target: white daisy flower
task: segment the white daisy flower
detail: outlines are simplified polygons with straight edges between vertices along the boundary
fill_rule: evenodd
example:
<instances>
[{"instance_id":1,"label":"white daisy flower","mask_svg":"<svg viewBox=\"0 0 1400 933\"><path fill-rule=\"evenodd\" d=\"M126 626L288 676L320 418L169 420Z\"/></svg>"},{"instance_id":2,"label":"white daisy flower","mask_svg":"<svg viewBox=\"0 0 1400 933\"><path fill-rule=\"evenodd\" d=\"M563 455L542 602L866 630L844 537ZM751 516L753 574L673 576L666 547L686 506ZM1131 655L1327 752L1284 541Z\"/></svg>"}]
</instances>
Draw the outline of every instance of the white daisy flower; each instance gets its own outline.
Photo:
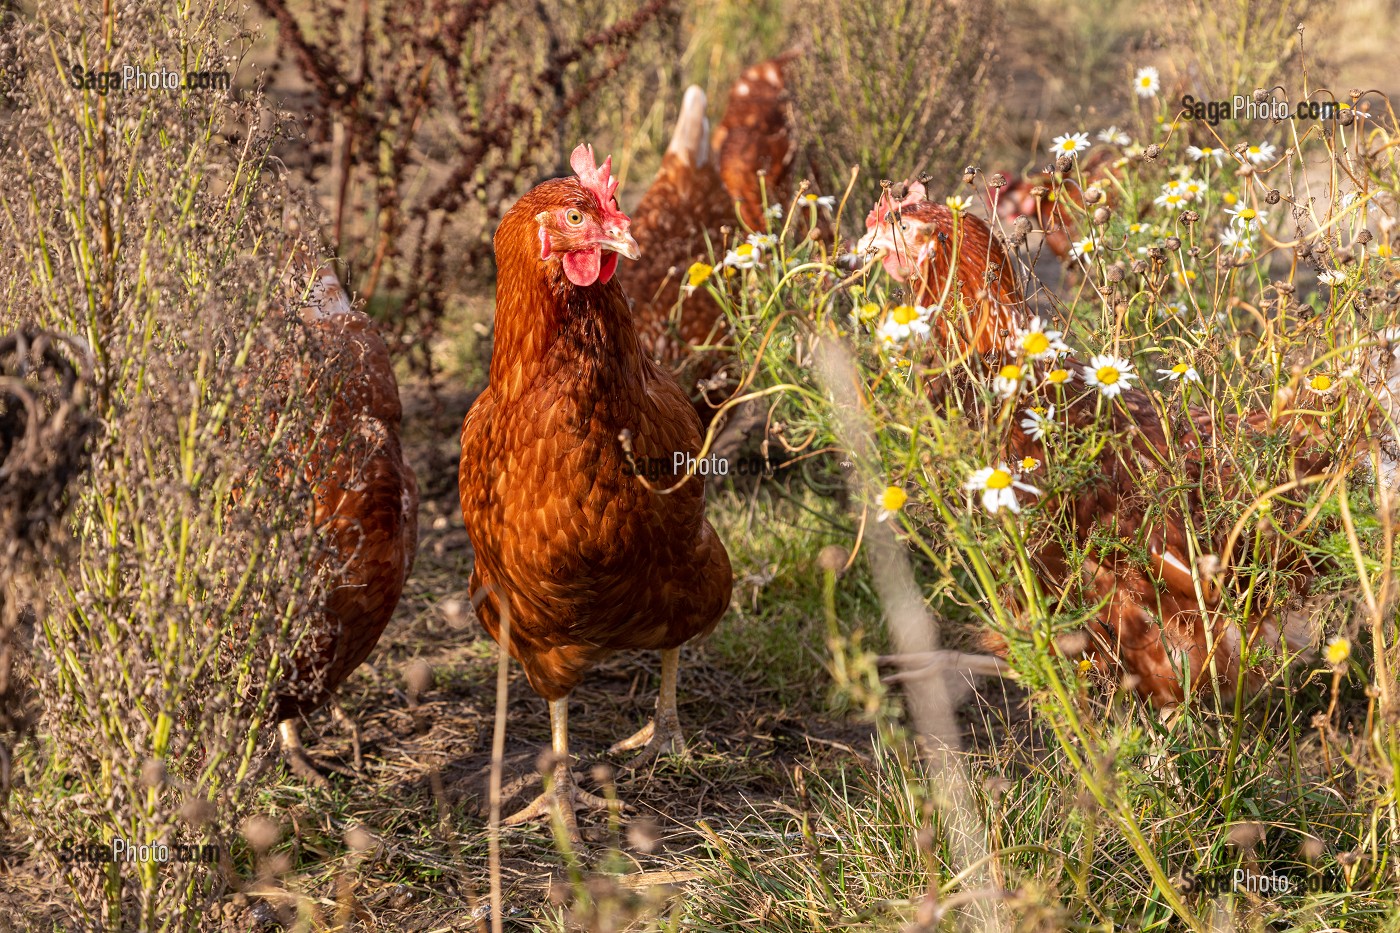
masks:
<instances>
[{"instance_id":1,"label":"white daisy flower","mask_svg":"<svg viewBox=\"0 0 1400 933\"><path fill-rule=\"evenodd\" d=\"M1028 358L1033 360L1052 359L1070 350L1062 339L1063 333L1055 330L1047 330L1041 317L1035 316L1027 329L1017 331L1017 344L1022 353Z\"/></svg>"},{"instance_id":2,"label":"white daisy flower","mask_svg":"<svg viewBox=\"0 0 1400 933\"><path fill-rule=\"evenodd\" d=\"M1319 273L1318 280L1332 287L1341 287L1347 280L1347 274L1340 270L1334 269Z\"/></svg>"},{"instance_id":3,"label":"white daisy flower","mask_svg":"<svg viewBox=\"0 0 1400 933\"><path fill-rule=\"evenodd\" d=\"M993 382L993 386L998 395L1004 399L1014 398L1020 391L1026 380L1032 375L1030 367L1016 364L1008 364L999 370Z\"/></svg>"},{"instance_id":4,"label":"white daisy flower","mask_svg":"<svg viewBox=\"0 0 1400 933\"><path fill-rule=\"evenodd\" d=\"M1272 143L1266 142L1248 146L1245 151L1246 157L1252 162L1256 164L1261 164L1269 161L1273 158L1276 148Z\"/></svg>"},{"instance_id":5,"label":"white daisy flower","mask_svg":"<svg viewBox=\"0 0 1400 933\"><path fill-rule=\"evenodd\" d=\"M723 265L743 270L752 269L760 264L759 251L750 243L745 243L727 252Z\"/></svg>"},{"instance_id":6,"label":"white daisy flower","mask_svg":"<svg viewBox=\"0 0 1400 933\"><path fill-rule=\"evenodd\" d=\"M1055 407L1052 403L1047 409L1039 407L1025 409L1025 417L1020 421L1020 425L1030 438L1038 442L1043 442L1047 436L1057 430L1060 425L1054 420L1055 414Z\"/></svg>"},{"instance_id":7,"label":"white daisy flower","mask_svg":"<svg viewBox=\"0 0 1400 933\"><path fill-rule=\"evenodd\" d=\"M1062 385L1068 382L1073 378L1073 374L1067 369L1061 367L1050 370L1046 375L1046 383L1053 385Z\"/></svg>"},{"instance_id":8,"label":"white daisy flower","mask_svg":"<svg viewBox=\"0 0 1400 933\"><path fill-rule=\"evenodd\" d=\"M1248 256L1253 254L1255 249L1252 239L1252 231L1247 227L1240 228L1230 227L1222 231L1219 236L1219 245L1228 252L1232 252L1240 256Z\"/></svg>"},{"instance_id":9,"label":"white daisy flower","mask_svg":"<svg viewBox=\"0 0 1400 933\"><path fill-rule=\"evenodd\" d=\"M1201 161L1207 159L1213 159L1217 165L1221 165L1226 150L1216 147L1206 146L1198 147L1193 145L1187 147L1188 155L1195 161Z\"/></svg>"},{"instance_id":10,"label":"white daisy flower","mask_svg":"<svg viewBox=\"0 0 1400 933\"><path fill-rule=\"evenodd\" d=\"M1318 394L1324 396L1330 396L1336 391L1336 383L1330 375L1325 373L1320 373L1311 377L1307 381L1307 385L1309 389Z\"/></svg>"},{"instance_id":11,"label":"white daisy flower","mask_svg":"<svg viewBox=\"0 0 1400 933\"><path fill-rule=\"evenodd\" d=\"M1074 242L1071 247L1069 254L1069 258L1087 262L1095 251L1096 246L1091 236Z\"/></svg>"},{"instance_id":12,"label":"white daisy flower","mask_svg":"<svg viewBox=\"0 0 1400 933\"><path fill-rule=\"evenodd\" d=\"M1063 155L1074 157L1079 153L1088 149L1090 145L1087 132L1078 132L1055 137L1050 148L1050 152L1056 155Z\"/></svg>"},{"instance_id":13,"label":"white daisy flower","mask_svg":"<svg viewBox=\"0 0 1400 933\"><path fill-rule=\"evenodd\" d=\"M1188 363L1183 362L1175 365L1169 369L1157 369L1158 374L1173 382L1180 381L1201 383L1198 372Z\"/></svg>"},{"instance_id":14,"label":"white daisy flower","mask_svg":"<svg viewBox=\"0 0 1400 933\"><path fill-rule=\"evenodd\" d=\"M881 494L878 499L880 510L877 515L877 521L883 522L899 511L908 500L908 495L903 489L897 486L889 486Z\"/></svg>"},{"instance_id":15,"label":"white daisy flower","mask_svg":"<svg viewBox=\"0 0 1400 933\"><path fill-rule=\"evenodd\" d=\"M1111 399L1117 396L1137 378L1130 362L1113 354L1100 354L1092 357L1087 365L1083 367L1083 376L1088 386L1097 387L1103 396Z\"/></svg>"},{"instance_id":16,"label":"white daisy flower","mask_svg":"<svg viewBox=\"0 0 1400 933\"><path fill-rule=\"evenodd\" d=\"M1162 194L1184 194L1184 182L1179 179L1171 179L1162 185Z\"/></svg>"},{"instance_id":17,"label":"white daisy flower","mask_svg":"<svg viewBox=\"0 0 1400 933\"><path fill-rule=\"evenodd\" d=\"M834 196L819 196L813 193L806 193L800 199L801 203L809 207L816 208L828 211L832 210L836 204L836 200Z\"/></svg>"},{"instance_id":18,"label":"white daisy flower","mask_svg":"<svg viewBox=\"0 0 1400 933\"><path fill-rule=\"evenodd\" d=\"M1167 301L1158 306L1157 313L1160 317L1184 317L1187 313L1189 309L1185 302L1178 300Z\"/></svg>"},{"instance_id":19,"label":"white daisy flower","mask_svg":"<svg viewBox=\"0 0 1400 933\"><path fill-rule=\"evenodd\" d=\"M964 488L971 492L981 492L982 505L989 513L995 514L1004 508L1019 514L1021 507L1015 491L1019 489L1032 495L1041 496L1041 489L1019 481L1018 476L1003 462L994 467L984 467L974 472L967 480Z\"/></svg>"},{"instance_id":20,"label":"white daisy flower","mask_svg":"<svg viewBox=\"0 0 1400 933\"><path fill-rule=\"evenodd\" d=\"M1233 218L1232 223L1241 229L1248 230L1257 225L1261 227L1266 217L1266 213L1247 206L1238 206L1225 209Z\"/></svg>"},{"instance_id":21,"label":"white daisy flower","mask_svg":"<svg viewBox=\"0 0 1400 933\"><path fill-rule=\"evenodd\" d=\"M1115 125L1100 131L1096 137L1102 142L1117 145L1121 147L1130 145L1132 141L1131 137L1127 133L1122 131Z\"/></svg>"},{"instance_id":22,"label":"white daisy flower","mask_svg":"<svg viewBox=\"0 0 1400 933\"><path fill-rule=\"evenodd\" d=\"M1154 200L1155 205L1172 210L1185 208L1188 203L1188 198L1183 194L1177 191L1165 191Z\"/></svg>"},{"instance_id":23,"label":"white daisy flower","mask_svg":"<svg viewBox=\"0 0 1400 933\"><path fill-rule=\"evenodd\" d=\"M1019 464L1022 471L1026 473L1030 473L1034 472L1040 467L1041 463L1039 460L1031 456L1027 456L1022 459Z\"/></svg>"},{"instance_id":24,"label":"white daisy flower","mask_svg":"<svg viewBox=\"0 0 1400 933\"><path fill-rule=\"evenodd\" d=\"M783 204L775 202L768 207L765 213L767 217L776 220L782 219L783 215Z\"/></svg>"},{"instance_id":25,"label":"white daisy flower","mask_svg":"<svg viewBox=\"0 0 1400 933\"><path fill-rule=\"evenodd\" d=\"M1200 180L1192 178L1186 178L1180 184L1180 192L1189 199L1196 199L1204 196L1207 191L1207 186L1204 180Z\"/></svg>"},{"instance_id":26,"label":"white daisy flower","mask_svg":"<svg viewBox=\"0 0 1400 933\"><path fill-rule=\"evenodd\" d=\"M1137 95L1144 98L1156 96L1160 88L1160 76L1156 67L1146 66L1137 70L1134 79L1134 87Z\"/></svg>"},{"instance_id":27,"label":"white daisy flower","mask_svg":"<svg viewBox=\"0 0 1400 933\"><path fill-rule=\"evenodd\" d=\"M950 196L945 199L945 204L954 214L959 215L969 212L973 206L973 199L969 197Z\"/></svg>"},{"instance_id":28,"label":"white daisy flower","mask_svg":"<svg viewBox=\"0 0 1400 933\"><path fill-rule=\"evenodd\" d=\"M934 309L905 305L894 307L877 330L877 337L887 345L906 340L912 336L925 337L930 331L929 321Z\"/></svg>"},{"instance_id":29,"label":"white daisy flower","mask_svg":"<svg viewBox=\"0 0 1400 933\"><path fill-rule=\"evenodd\" d=\"M776 235L765 233L754 233L747 236L747 243L759 251L770 250L776 246L778 239Z\"/></svg>"}]
</instances>

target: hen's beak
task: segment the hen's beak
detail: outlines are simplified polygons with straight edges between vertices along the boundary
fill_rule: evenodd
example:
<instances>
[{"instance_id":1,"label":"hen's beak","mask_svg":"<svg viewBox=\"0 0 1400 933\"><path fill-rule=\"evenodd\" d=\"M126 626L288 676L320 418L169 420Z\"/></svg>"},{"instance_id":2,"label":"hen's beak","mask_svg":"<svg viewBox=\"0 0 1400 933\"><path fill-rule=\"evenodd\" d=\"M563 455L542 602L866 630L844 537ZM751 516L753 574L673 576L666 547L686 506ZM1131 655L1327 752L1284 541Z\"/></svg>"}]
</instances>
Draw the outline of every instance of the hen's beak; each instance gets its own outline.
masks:
<instances>
[{"instance_id":1,"label":"hen's beak","mask_svg":"<svg viewBox=\"0 0 1400 933\"><path fill-rule=\"evenodd\" d=\"M640 251L637 243L632 235L628 231L617 228L611 228L606 231L607 236L596 244L601 248L613 251L630 260L637 260L640 256Z\"/></svg>"}]
</instances>

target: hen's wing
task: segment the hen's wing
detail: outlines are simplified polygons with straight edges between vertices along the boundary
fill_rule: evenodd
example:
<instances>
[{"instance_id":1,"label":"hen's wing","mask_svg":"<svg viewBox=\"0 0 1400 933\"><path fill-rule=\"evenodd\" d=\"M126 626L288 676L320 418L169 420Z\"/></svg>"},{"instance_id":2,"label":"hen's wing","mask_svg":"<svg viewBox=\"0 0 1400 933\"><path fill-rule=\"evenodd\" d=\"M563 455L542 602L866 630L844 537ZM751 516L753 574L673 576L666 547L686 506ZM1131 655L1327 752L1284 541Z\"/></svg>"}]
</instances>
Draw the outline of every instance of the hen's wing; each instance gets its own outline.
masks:
<instances>
[{"instance_id":1,"label":"hen's wing","mask_svg":"<svg viewBox=\"0 0 1400 933\"><path fill-rule=\"evenodd\" d=\"M415 474L403 456L400 434L402 409L387 347L365 314L352 309L334 276L325 272L316 284L305 319L317 349L323 354L321 367L311 378L327 383L333 397L324 429L316 440L308 468L315 487L314 522L330 547L325 612L297 659L295 675L279 697L280 719L315 708L362 663L376 644L399 601L416 554L418 494Z\"/></svg>"},{"instance_id":2,"label":"hen's wing","mask_svg":"<svg viewBox=\"0 0 1400 933\"><path fill-rule=\"evenodd\" d=\"M715 146L719 156L719 171L730 197L739 203L739 213L746 225L753 230L764 230L763 204L786 204L792 195L790 174L794 156L794 146L790 123L789 98L784 72L793 52L748 68L732 88L724 118L716 133Z\"/></svg>"}]
</instances>

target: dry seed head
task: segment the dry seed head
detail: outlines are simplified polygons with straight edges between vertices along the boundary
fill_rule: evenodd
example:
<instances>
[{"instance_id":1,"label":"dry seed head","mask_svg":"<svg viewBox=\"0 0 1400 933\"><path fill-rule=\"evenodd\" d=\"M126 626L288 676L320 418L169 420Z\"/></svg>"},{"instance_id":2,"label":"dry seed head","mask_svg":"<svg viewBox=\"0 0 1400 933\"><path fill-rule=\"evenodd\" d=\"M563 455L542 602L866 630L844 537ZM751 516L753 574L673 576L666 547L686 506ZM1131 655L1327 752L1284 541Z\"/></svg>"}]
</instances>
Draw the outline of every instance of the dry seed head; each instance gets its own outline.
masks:
<instances>
[{"instance_id":1,"label":"dry seed head","mask_svg":"<svg viewBox=\"0 0 1400 933\"><path fill-rule=\"evenodd\" d=\"M1193 246L1188 249L1188 255L1193 258L1198 258L1201 251L1200 247L1196 246Z\"/></svg>"},{"instance_id":2,"label":"dry seed head","mask_svg":"<svg viewBox=\"0 0 1400 933\"><path fill-rule=\"evenodd\" d=\"M241 831L242 835L257 852L264 852L277 843L281 835L281 827L269 818L258 814L247 819L243 824Z\"/></svg>"},{"instance_id":3,"label":"dry seed head","mask_svg":"<svg viewBox=\"0 0 1400 933\"><path fill-rule=\"evenodd\" d=\"M408 696L411 702L416 704L421 696L431 688L433 681L433 674L432 669L428 662L420 658L410 662L405 671L405 680Z\"/></svg>"},{"instance_id":4,"label":"dry seed head","mask_svg":"<svg viewBox=\"0 0 1400 933\"><path fill-rule=\"evenodd\" d=\"M1251 851L1265 839L1265 828L1263 824L1251 821L1238 824L1230 828L1227 835L1228 843L1238 849L1246 851Z\"/></svg>"},{"instance_id":5,"label":"dry seed head","mask_svg":"<svg viewBox=\"0 0 1400 933\"><path fill-rule=\"evenodd\" d=\"M1001 173L995 173L991 176L989 184L991 188L998 189L1007 186L1007 178Z\"/></svg>"},{"instance_id":6,"label":"dry seed head","mask_svg":"<svg viewBox=\"0 0 1400 933\"><path fill-rule=\"evenodd\" d=\"M1199 221L1200 217L1199 213L1194 210L1187 210L1182 212L1179 219L1184 225L1191 225Z\"/></svg>"},{"instance_id":7,"label":"dry seed head","mask_svg":"<svg viewBox=\"0 0 1400 933\"><path fill-rule=\"evenodd\" d=\"M1023 215L1015 218L1013 222L1013 229L1014 233L1022 238L1028 235L1031 230L1031 220L1027 217Z\"/></svg>"},{"instance_id":8,"label":"dry seed head","mask_svg":"<svg viewBox=\"0 0 1400 933\"><path fill-rule=\"evenodd\" d=\"M374 835L358 824L348 829L345 834L345 843L352 852L366 852L377 845L377 840Z\"/></svg>"},{"instance_id":9,"label":"dry seed head","mask_svg":"<svg viewBox=\"0 0 1400 933\"><path fill-rule=\"evenodd\" d=\"M1084 199L1087 204L1091 205L1096 204L1103 198L1103 194L1101 190L1095 187L1091 187L1084 192Z\"/></svg>"},{"instance_id":10,"label":"dry seed head","mask_svg":"<svg viewBox=\"0 0 1400 933\"><path fill-rule=\"evenodd\" d=\"M1265 203L1272 205L1279 203L1281 197L1280 192L1276 189L1270 189L1265 196Z\"/></svg>"},{"instance_id":11,"label":"dry seed head","mask_svg":"<svg viewBox=\"0 0 1400 933\"><path fill-rule=\"evenodd\" d=\"M1162 150L1162 145L1153 143L1146 148L1143 153L1144 159L1149 162L1154 162L1160 154Z\"/></svg>"},{"instance_id":12,"label":"dry seed head","mask_svg":"<svg viewBox=\"0 0 1400 933\"><path fill-rule=\"evenodd\" d=\"M1050 190L1044 185L1037 185L1031 188L1031 195L1038 200L1043 200Z\"/></svg>"},{"instance_id":13,"label":"dry seed head","mask_svg":"<svg viewBox=\"0 0 1400 933\"><path fill-rule=\"evenodd\" d=\"M217 814L216 808L209 800L199 797L191 797L185 801L180 810L180 817L193 828L201 828L211 823Z\"/></svg>"},{"instance_id":14,"label":"dry seed head","mask_svg":"<svg viewBox=\"0 0 1400 933\"><path fill-rule=\"evenodd\" d=\"M818 566L822 571L840 574L844 569L850 556L849 551L840 545L828 545L822 549L818 556Z\"/></svg>"},{"instance_id":15,"label":"dry seed head","mask_svg":"<svg viewBox=\"0 0 1400 933\"><path fill-rule=\"evenodd\" d=\"M1106 207L1098 207L1093 214L1093 220L1096 225L1102 226L1108 223L1112 212Z\"/></svg>"},{"instance_id":16,"label":"dry seed head","mask_svg":"<svg viewBox=\"0 0 1400 933\"><path fill-rule=\"evenodd\" d=\"M1133 272L1138 275L1142 275L1146 273L1148 267L1146 261L1139 259L1133 261L1131 268Z\"/></svg>"},{"instance_id":17,"label":"dry seed head","mask_svg":"<svg viewBox=\"0 0 1400 933\"><path fill-rule=\"evenodd\" d=\"M1337 117L1338 123L1344 126L1349 126L1353 123L1355 118L1352 110L1344 110Z\"/></svg>"},{"instance_id":18,"label":"dry seed head","mask_svg":"<svg viewBox=\"0 0 1400 933\"><path fill-rule=\"evenodd\" d=\"M164 761L157 758L149 758L143 763L141 773L141 783L144 788L158 788L164 784L166 776L166 770Z\"/></svg>"},{"instance_id":19,"label":"dry seed head","mask_svg":"<svg viewBox=\"0 0 1400 933\"><path fill-rule=\"evenodd\" d=\"M1269 99L1269 92L1263 88L1257 88L1253 91L1252 96L1254 103L1263 103Z\"/></svg>"},{"instance_id":20,"label":"dry seed head","mask_svg":"<svg viewBox=\"0 0 1400 933\"><path fill-rule=\"evenodd\" d=\"M1366 229L1362 229L1357 235L1356 240L1360 244L1364 245L1368 243L1372 240L1372 235L1370 231Z\"/></svg>"},{"instance_id":21,"label":"dry seed head","mask_svg":"<svg viewBox=\"0 0 1400 933\"><path fill-rule=\"evenodd\" d=\"M1056 158L1055 168L1057 172L1061 174L1065 174L1069 172L1073 165L1073 160L1068 156L1062 155Z\"/></svg>"},{"instance_id":22,"label":"dry seed head","mask_svg":"<svg viewBox=\"0 0 1400 933\"><path fill-rule=\"evenodd\" d=\"M1178 251L1181 245L1181 241L1179 237L1173 235L1166 238L1165 243L1166 248L1171 251Z\"/></svg>"},{"instance_id":23,"label":"dry seed head","mask_svg":"<svg viewBox=\"0 0 1400 933\"><path fill-rule=\"evenodd\" d=\"M640 817L629 822L626 831L627 840L629 845L644 854L651 854L659 846L661 839L659 827L652 819L645 817Z\"/></svg>"}]
</instances>

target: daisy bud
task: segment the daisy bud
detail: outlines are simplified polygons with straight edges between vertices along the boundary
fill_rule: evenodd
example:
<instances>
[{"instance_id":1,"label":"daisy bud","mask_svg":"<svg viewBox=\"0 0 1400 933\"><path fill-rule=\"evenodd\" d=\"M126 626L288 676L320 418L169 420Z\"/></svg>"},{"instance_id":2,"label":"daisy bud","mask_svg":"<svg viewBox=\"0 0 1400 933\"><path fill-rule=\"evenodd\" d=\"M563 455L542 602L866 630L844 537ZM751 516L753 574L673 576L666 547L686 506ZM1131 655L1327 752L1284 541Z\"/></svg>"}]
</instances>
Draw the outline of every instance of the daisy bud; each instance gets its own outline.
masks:
<instances>
[{"instance_id":1,"label":"daisy bud","mask_svg":"<svg viewBox=\"0 0 1400 933\"><path fill-rule=\"evenodd\" d=\"M1166 238L1165 243L1166 248L1171 251L1178 251L1181 245L1181 241L1179 237L1173 235Z\"/></svg>"},{"instance_id":2,"label":"daisy bud","mask_svg":"<svg viewBox=\"0 0 1400 933\"><path fill-rule=\"evenodd\" d=\"M1269 92L1262 88L1256 88L1253 92L1252 98L1255 103L1263 103L1269 99Z\"/></svg>"},{"instance_id":3,"label":"daisy bud","mask_svg":"<svg viewBox=\"0 0 1400 933\"><path fill-rule=\"evenodd\" d=\"M1265 202L1270 205L1277 204L1280 200L1280 192L1276 189L1270 189L1265 196Z\"/></svg>"},{"instance_id":4,"label":"daisy bud","mask_svg":"<svg viewBox=\"0 0 1400 933\"><path fill-rule=\"evenodd\" d=\"M1096 225L1103 226L1110 220L1110 212L1108 208L1104 207L1099 207L1094 211L1093 220Z\"/></svg>"},{"instance_id":5,"label":"daisy bud","mask_svg":"<svg viewBox=\"0 0 1400 933\"><path fill-rule=\"evenodd\" d=\"M989 183L991 188L998 189L1007 186L1007 178L1001 173L995 173L991 178Z\"/></svg>"},{"instance_id":6,"label":"daisy bud","mask_svg":"<svg viewBox=\"0 0 1400 933\"><path fill-rule=\"evenodd\" d=\"M1151 144L1143 151L1143 156L1146 161L1151 162L1155 161L1162 151L1161 145L1157 144Z\"/></svg>"}]
</instances>

